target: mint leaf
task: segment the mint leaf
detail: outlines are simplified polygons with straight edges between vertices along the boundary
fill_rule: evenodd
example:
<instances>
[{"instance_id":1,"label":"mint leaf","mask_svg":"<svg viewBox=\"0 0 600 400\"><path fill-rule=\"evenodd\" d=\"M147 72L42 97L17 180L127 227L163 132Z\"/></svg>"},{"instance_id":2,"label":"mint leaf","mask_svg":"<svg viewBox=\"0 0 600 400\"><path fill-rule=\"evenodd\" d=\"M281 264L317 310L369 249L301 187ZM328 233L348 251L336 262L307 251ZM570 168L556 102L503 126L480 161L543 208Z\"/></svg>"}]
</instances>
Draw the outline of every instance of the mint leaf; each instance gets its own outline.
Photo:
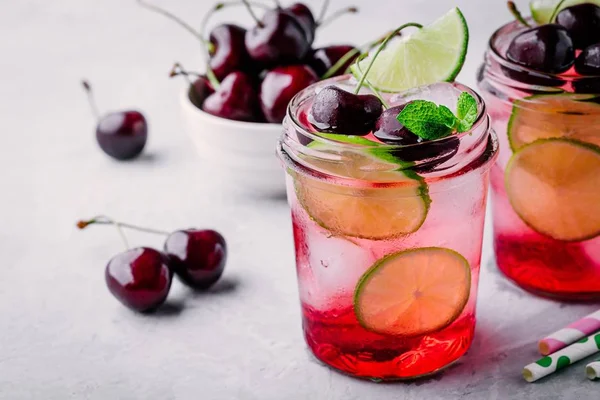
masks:
<instances>
[{"instance_id":1,"label":"mint leaf","mask_svg":"<svg viewBox=\"0 0 600 400\"><path fill-rule=\"evenodd\" d=\"M443 105L439 106L432 102L423 100L414 100L406 105L397 118L399 122L416 135L426 140L432 140L441 138L449 135L454 129L457 123L457 119L451 111Z\"/></svg>"},{"instance_id":2,"label":"mint leaf","mask_svg":"<svg viewBox=\"0 0 600 400\"><path fill-rule=\"evenodd\" d=\"M465 132L470 130L477 118L478 112L476 99L473 96L466 92L463 92L459 97L457 106L457 110L458 126L457 128L458 132Z\"/></svg>"}]
</instances>

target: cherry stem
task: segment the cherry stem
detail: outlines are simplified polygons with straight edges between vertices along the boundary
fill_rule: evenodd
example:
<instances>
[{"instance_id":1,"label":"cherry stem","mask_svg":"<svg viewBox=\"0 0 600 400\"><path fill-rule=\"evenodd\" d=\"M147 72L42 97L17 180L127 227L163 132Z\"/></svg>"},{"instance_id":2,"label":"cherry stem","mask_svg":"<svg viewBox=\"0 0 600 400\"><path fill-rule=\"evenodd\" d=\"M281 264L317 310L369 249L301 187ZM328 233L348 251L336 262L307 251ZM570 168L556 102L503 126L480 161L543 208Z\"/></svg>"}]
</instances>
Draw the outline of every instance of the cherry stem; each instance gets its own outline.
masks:
<instances>
[{"instance_id":1,"label":"cherry stem","mask_svg":"<svg viewBox=\"0 0 600 400\"><path fill-rule=\"evenodd\" d=\"M350 7L342 9L341 9L335 12L325 19L324 20L320 20L317 24L318 27L322 27L332 22L342 16L346 14L351 14L358 13L359 9L356 7Z\"/></svg>"},{"instance_id":2,"label":"cherry stem","mask_svg":"<svg viewBox=\"0 0 600 400\"><path fill-rule=\"evenodd\" d=\"M222 2L216 3L208 13L206 13L204 17L200 26L200 34L205 37L209 21L215 12L227 7L236 6L243 6L244 4L239 1L234 1L230 2ZM248 1L248 3L253 6L267 10L270 8L262 3ZM214 47L211 42L207 42L210 43L209 54L213 53L215 51Z\"/></svg>"},{"instance_id":3,"label":"cherry stem","mask_svg":"<svg viewBox=\"0 0 600 400\"><path fill-rule=\"evenodd\" d=\"M200 30L199 34L204 38L206 28L210 19L214 14L217 11L225 7L225 3L216 3L211 10L205 14L205 15L200 26ZM209 44L206 49L210 57L216 50L210 40L203 39Z\"/></svg>"},{"instance_id":4,"label":"cherry stem","mask_svg":"<svg viewBox=\"0 0 600 400\"><path fill-rule=\"evenodd\" d=\"M93 218L89 220L82 220L77 223L77 227L80 229L83 229L90 225L96 224L105 225L114 225L122 232L121 227L158 235L168 236L170 233L165 231L143 227L127 223L119 222L112 219L106 216L101 215Z\"/></svg>"},{"instance_id":5,"label":"cherry stem","mask_svg":"<svg viewBox=\"0 0 600 400\"><path fill-rule=\"evenodd\" d=\"M176 23L196 37L205 46L209 49L212 47L212 44L204 39L201 34L188 24L184 21L175 15L168 11L151 4L147 3L143 0L137 0L138 4L145 8L160 14L170 19Z\"/></svg>"},{"instance_id":6,"label":"cherry stem","mask_svg":"<svg viewBox=\"0 0 600 400\"><path fill-rule=\"evenodd\" d=\"M518 9L516 5L513 1L508 1L507 4L509 10L516 20L520 22L522 24L527 27L531 27L531 26L524 18L521 13Z\"/></svg>"},{"instance_id":7,"label":"cherry stem","mask_svg":"<svg viewBox=\"0 0 600 400\"><path fill-rule=\"evenodd\" d=\"M337 62L324 73L321 79L327 79L329 78L338 72L340 68L356 55L360 54L360 49L354 48L343 55Z\"/></svg>"},{"instance_id":8,"label":"cherry stem","mask_svg":"<svg viewBox=\"0 0 600 400\"><path fill-rule=\"evenodd\" d=\"M346 63L353 57L361 53L361 50L355 48L349 51L342 57L329 69L325 73L320 79L325 79L329 78L338 72L341 67ZM369 50L384 41L387 37L387 35L375 41L361 47L368 49Z\"/></svg>"},{"instance_id":9,"label":"cherry stem","mask_svg":"<svg viewBox=\"0 0 600 400\"><path fill-rule=\"evenodd\" d=\"M561 0L557 5L553 11L553 12L549 20L549 23L552 23L555 19L558 13L561 9L561 8L566 1L567 0Z\"/></svg>"},{"instance_id":10,"label":"cherry stem","mask_svg":"<svg viewBox=\"0 0 600 400\"><path fill-rule=\"evenodd\" d=\"M385 111L387 109L389 108L389 104L386 101L382 96L380 92L368 81L366 81L366 84L373 93L381 102Z\"/></svg>"},{"instance_id":11,"label":"cherry stem","mask_svg":"<svg viewBox=\"0 0 600 400\"><path fill-rule=\"evenodd\" d=\"M370 62L362 76L356 88L354 93L358 94L366 79L366 78L370 71L375 61L381 52L387 45L388 42L404 29L408 27L415 27L421 29L423 26L417 23L406 23L396 29L385 38L373 56Z\"/></svg>"},{"instance_id":12,"label":"cherry stem","mask_svg":"<svg viewBox=\"0 0 600 400\"><path fill-rule=\"evenodd\" d=\"M208 26L208 23L210 19L215 12L227 7L236 6L244 6L243 2L236 0L237 1L226 2L222 2L216 3L213 7L204 17L201 25L200 32L203 36L206 35L206 30ZM267 10L271 9L266 5L261 3L249 1L247 2L252 6Z\"/></svg>"},{"instance_id":13,"label":"cherry stem","mask_svg":"<svg viewBox=\"0 0 600 400\"><path fill-rule=\"evenodd\" d=\"M277 0L273 0L273 1L278 9L281 9L282 8L281 3Z\"/></svg>"},{"instance_id":14,"label":"cherry stem","mask_svg":"<svg viewBox=\"0 0 600 400\"><path fill-rule=\"evenodd\" d=\"M82 85L87 94L89 104L90 104L91 109L94 116L98 121L99 118L99 113L95 98L93 95L92 87L91 86L87 80L83 80Z\"/></svg>"},{"instance_id":15,"label":"cherry stem","mask_svg":"<svg viewBox=\"0 0 600 400\"><path fill-rule=\"evenodd\" d=\"M187 81L190 85L190 86L194 84L190 78L190 74L198 77L202 76L200 74L186 71L182 66L181 64L177 62L173 66L169 74L169 77L173 77L181 75L184 76Z\"/></svg>"},{"instance_id":16,"label":"cherry stem","mask_svg":"<svg viewBox=\"0 0 600 400\"><path fill-rule=\"evenodd\" d=\"M324 0L319 16L317 25L320 25L322 20L325 18L325 15L329 6L329 0Z\"/></svg>"},{"instance_id":17,"label":"cherry stem","mask_svg":"<svg viewBox=\"0 0 600 400\"><path fill-rule=\"evenodd\" d=\"M252 7L248 1L249 0L242 0L242 2L246 7L251 16L255 21L260 28L264 28L264 24L258 18L254 12L252 8Z\"/></svg>"},{"instance_id":18,"label":"cherry stem","mask_svg":"<svg viewBox=\"0 0 600 400\"><path fill-rule=\"evenodd\" d=\"M130 248L127 238L122 229L123 224L116 222L109 218L105 216L98 216L90 220L84 221L78 221L77 226L79 229L83 229L92 224L110 224L115 226L122 241L123 241L124 245L127 250Z\"/></svg>"}]
</instances>

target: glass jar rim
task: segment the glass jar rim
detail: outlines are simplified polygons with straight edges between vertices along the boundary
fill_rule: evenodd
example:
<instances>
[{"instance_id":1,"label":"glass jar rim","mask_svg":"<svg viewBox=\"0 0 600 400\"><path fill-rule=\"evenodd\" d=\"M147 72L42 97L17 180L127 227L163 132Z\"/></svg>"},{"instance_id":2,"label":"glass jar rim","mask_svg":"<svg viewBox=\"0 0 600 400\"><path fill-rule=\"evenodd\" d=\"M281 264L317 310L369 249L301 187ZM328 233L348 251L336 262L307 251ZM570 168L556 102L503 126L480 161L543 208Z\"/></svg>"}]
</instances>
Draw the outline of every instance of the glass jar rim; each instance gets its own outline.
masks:
<instances>
[{"instance_id":1,"label":"glass jar rim","mask_svg":"<svg viewBox=\"0 0 600 400\"><path fill-rule=\"evenodd\" d=\"M582 76L566 75L538 71L522 65L508 59L504 56L498 47L499 41L506 34L520 30L525 31L536 26L534 24L530 27L523 26L520 22L515 20L504 24L494 31L488 42L488 50L492 55L497 63L502 67L515 71L520 71L528 73L532 75L547 79L548 81L559 80L566 82L571 82L584 81L592 79L600 79L600 75L590 75ZM524 19L529 23L535 23L534 19L530 17ZM544 86L542 85L533 85L536 86Z\"/></svg>"},{"instance_id":2,"label":"glass jar rim","mask_svg":"<svg viewBox=\"0 0 600 400\"><path fill-rule=\"evenodd\" d=\"M440 82L398 93L386 93L391 105L419 97L420 91L427 87L433 88L437 85L443 85L442 90L452 91L457 99L461 91L466 91L474 96L479 110L475 122L469 131L439 139L408 145L398 145L375 142L373 146L357 143L350 143L323 137L317 133L309 132L310 129L301 117L320 88L333 84L352 86L355 82L346 74L311 85L297 94L289 103L285 120L283 134L278 142L277 151L280 158L290 169L301 171L319 179L327 180L331 178L342 184L355 185L357 181L364 181L358 185L385 187L405 184L407 182L372 179L360 179L339 175L318 164L322 162L343 163L352 153L378 158L390 167L382 166L383 170L390 171L410 170L419 174L425 181L433 182L460 175L471 170L487 170L497 155L497 138L491 127L491 123L485 103L478 93L465 85L455 82ZM319 144L314 147L313 142ZM377 154L385 156L380 158ZM421 158L423 154L429 155Z\"/></svg>"},{"instance_id":3,"label":"glass jar rim","mask_svg":"<svg viewBox=\"0 0 600 400\"><path fill-rule=\"evenodd\" d=\"M351 74L346 74L329 79L310 86L304 89L294 96L289 103L286 111L287 119L292 123L295 130L311 140L332 146L341 150L345 149L356 149L357 145L353 144L326 138L308 131L298 119L295 111L299 109L303 103L316 94L315 89L319 86L325 87L332 83L339 83L353 78ZM467 92L475 98L477 105L478 113L475 121L471 129L465 132L454 134L451 136L460 139L471 134L478 129L487 120L487 110L485 102L477 92L465 85L458 82L437 82L432 84L409 89L406 91L395 93L394 96L405 96L439 84L445 84L450 85L457 89ZM413 144L400 145L385 143L379 143L379 147L383 150L402 150L406 151L428 145L442 143L449 138L444 136L444 138L426 141Z\"/></svg>"}]
</instances>

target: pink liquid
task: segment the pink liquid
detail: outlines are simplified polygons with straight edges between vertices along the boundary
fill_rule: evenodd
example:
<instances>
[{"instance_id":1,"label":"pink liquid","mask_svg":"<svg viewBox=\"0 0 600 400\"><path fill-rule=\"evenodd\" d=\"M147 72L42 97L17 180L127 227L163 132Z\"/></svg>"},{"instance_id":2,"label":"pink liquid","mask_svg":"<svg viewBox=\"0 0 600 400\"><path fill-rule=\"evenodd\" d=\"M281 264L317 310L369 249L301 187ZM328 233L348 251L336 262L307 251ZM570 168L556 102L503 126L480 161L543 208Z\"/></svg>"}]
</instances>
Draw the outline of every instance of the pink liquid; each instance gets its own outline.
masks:
<instances>
[{"instance_id":1,"label":"pink liquid","mask_svg":"<svg viewBox=\"0 0 600 400\"><path fill-rule=\"evenodd\" d=\"M510 204L505 190L504 171L507 163L512 154L507 138L507 125L512 109L512 105L489 95L485 98L492 117L493 126L499 137L500 143L500 154L496 165L492 168L491 179L494 229L494 242L496 258L499 269L509 278L524 289L542 295L564 299L579 300L600 299L600 237L580 242L567 242L554 239L536 232L525 224L515 212Z\"/></svg>"},{"instance_id":2,"label":"pink liquid","mask_svg":"<svg viewBox=\"0 0 600 400\"><path fill-rule=\"evenodd\" d=\"M379 380L407 379L430 374L454 362L467 351L472 341L475 325L475 310L486 199L485 185L489 176L486 172L482 174L469 174L437 183L431 188L432 205L424 225L416 232L401 238L388 240L350 239L333 235L313 221L299 203L295 195L292 178L288 176L288 194L292 210L298 280L306 342L316 357L328 365L351 375ZM413 337L390 336L372 332L362 327L357 319L354 311L353 294L359 279L377 260L386 255L408 249L431 246L445 247L457 251L467 259L471 268L471 284L469 301L458 318L448 326L434 333Z\"/></svg>"}]
</instances>

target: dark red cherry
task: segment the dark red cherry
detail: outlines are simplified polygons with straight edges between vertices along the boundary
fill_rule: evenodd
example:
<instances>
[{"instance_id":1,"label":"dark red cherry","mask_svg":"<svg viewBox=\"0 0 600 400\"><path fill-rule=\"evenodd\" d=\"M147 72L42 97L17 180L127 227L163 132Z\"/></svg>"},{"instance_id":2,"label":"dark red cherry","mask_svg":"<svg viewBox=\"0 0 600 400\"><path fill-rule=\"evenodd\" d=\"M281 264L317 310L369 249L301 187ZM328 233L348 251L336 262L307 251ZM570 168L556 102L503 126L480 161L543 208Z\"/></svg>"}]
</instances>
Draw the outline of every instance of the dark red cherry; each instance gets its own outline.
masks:
<instances>
[{"instance_id":1,"label":"dark red cherry","mask_svg":"<svg viewBox=\"0 0 600 400\"><path fill-rule=\"evenodd\" d=\"M142 247L128 250L113 257L106 266L105 278L109 291L124 305L131 309L141 312L150 312L163 304L169 292L172 280L172 273L168 266L168 259L164 254L151 248Z\"/></svg>"},{"instance_id":2,"label":"dark red cherry","mask_svg":"<svg viewBox=\"0 0 600 400\"><path fill-rule=\"evenodd\" d=\"M318 78L314 73L311 68L305 65L289 65L275 68L267 72L262 82L260 92L260 104L264 115L267 121L273 123L281 123L286 115L287 105L294 96L303 89L316 82Z\"/></svg>"},{"instance_id":3,"label":"dark red cherry","mask_svg":"<svg viewBox=\"0 0 600 400\"><path fill-rule=\"evenodd\" d=\"M501 66L501 69L504 74L514 80L530 85L556 87L564 85L566 81L555 75L550 75L540 72L539 73L532 70L526 69L518 65L516 66ZM521 89L526 90L531 93L537 92L533 89Z\"/></svg>"},{"instance_id":4,"label":"dark red cherry","mask_svg":"<svg viewBox=\"0 0 600 400\"><path fill-rule=\"evenodd\" d=\"M214 93L214 90L210 82L206 76L200 76L191 84L188 94L191 102L199 108L202 108L202 105L207 97Z\"/></svg>"},{"instance_id":5,"label":"dark red cherry","mask_svg":"<svg viewBox=\"0 0 600 400\"><path fill-rule=\"evenodd\" d=\"M507 58L511 61L534 70L547 73L561 73L567 71L573 64L575 59L575 55L573 43L567 31L563 26L555 24L548 24L526 30L515 37L510 44L507 53Z\"/></svg>"},{"instance_id":6,"label":"dark red cherry","mask_svg":"<svg viewBox=\"0 0 600 400\"><path fill-rule=\"evenodd\" d=\"M240 70L248 72L251 61L245 46L245 40L246 30L239 26L231 24L223 24L215 27L210 33L209 40L213 47L210 53L210 60L209 64L215 75L219 81L223 79L232 72Z\"/></svg>"},{"instance_id":7,"label":"dark red cherry","mask_svg":"<svg viewBox=\"0 0 600 400\"><path fill-rule=\"evenodd\" d=\"M600 77L583 77L572 82L575 93L586 94L600 94ZM596 97L596 102L598 99Z\"/></svg>"},{"instance_id":8,"label":"dark red cherry","mask_svg":"<svg viewBox=\"0 0 600 400\"><path fill-rule=\"evenodd\" d=\"M88 98L93 114L98 120L96 128L96 139L101 149L108 155L119 160L128 160L136 157L141 153L145 146L148 134L148 125L146 119L142 113L135 110L111 112L101 117L97 108L92 88L88 81L84 80L82 85L88 96Z\"/></svg>"},{"instance_id":9,"label":"dark red cherry","mask_svg":"<svg viewBox=\"0 0 600 400\"><path fill-rule=\"evenodd\" d=\"M260 112L258 109L258 96L255 89L253 80L245 73L238 71L230 74L222 81L219 88L212 94L206 98L202 106L202 110L213 115L227 119L242 121L253 122L260 120Z\"/></svg>"},{"instance_id":10,"label":"dark red cherry","mask_svg":"<svg viewBox=\"0 0 600 400\"><path fill-rule=\"evenodd\" d=\"M384 111L377 120L373 134L380 140L385 143L400 145L406 145L418 143L421 139L405 127L398 121L397 117L404 108L405 108L406 104L395 106Z\"/></svg>"},{"instance_id":11,"label":"dark red cherry","mask_svg":"<svg viewBox=\"0 0 600 400\"><path fill-rule=\"evenodd\" d=\"M573 81L573 87L576 93L596 94L600 94L600 42L584 49L575 61L575 69L578 74L583 75L583 77L579 77Z\"/></svg>"},{"instance_id":12,"label":"dark red cherry","mask_svg":"<svg viewBox=\"0 0 600 400\"><path fill-rule=\"evenodd\" d=\"M309 7L302 3L296 3L284 9L294 15L303 28L309 45L313 43L317 26L314 16Z\"/></svg>"},{"instance_id":13,"label":"dark red cherry","mask_svg":"<svg viewBox=\"0 0 600 400\"><path fill-rule=\"evenodd\" d=\"M600 77L600 42L593 45L586 47L580 54L577 58L575 62L575 68L576 72L582 75L589 75L593 76Z\"/></svg>"},{"instance_id":14,"label":"dark red cherry","mask_svg":"<svg viewBox=\"0 0 600 400\"><path fill-rule=\"evenodd\" d=\"M448 136L448 137L431 141L422 141L415 145L409 146L392 150L392 154L404 161L418 163L412 168L417 172L428 172L443 163L449 160L457 154L460 144L460 140L455 136Z\"/></svg>"},{"instance_id":15,"label":"dark red cherry","mask_svg":"<svg viewBox=\"0 0 600 400\"><path fill-rule=\"evenodd\" d=\"M335 45L316 49L311 54L308 59L308 63L319 76L322 76L342 58L348 53L357 49L353 46L349 45ZM358 53L352 57L340 68L331 76L335 76L342 75L356 59L360 53Z\"/></svg>"},{"instance_id":16,"label":"dark red cherry","mask_svg":"<svg viewBox=\"0 0 600 400\"><path fill-rule=\"evenodd\" d=\"M405 127L398 121L397 117L402 110L408 103L392 107L384 111L378 119L376 125L373 135L383 142L388 144L409 147L403 148L398 148L391 151L392 154L404 161L411 162L423 162L412 168L418 172L426 172L447 161L457 153L460 142L458 138L453 136L428 142L420 138Z\"/></svg>"},{"instance_id":17,"label":"dark red cherry","mask_svg":"<svg viewBox=\"0 0 600 400\"><path fill-rule=\"evenodd\" d=\"M307 38L303 27L295 16L288 12L281 10L271 10L266 12L263 18L258 25L248 31L245 37L245 42L247 50L251 57L257 62L261 64L270 66L298 62L304 58L310 48L310 44Z\"/></svg>"},{"instance_id":18,"label":"dark red cherry","mask_svg":"<svg viewBox=\"0 0 600 400\"><path fill-rule=\"evenodd\" d=\"M164 250L171 260L170 264L175 273L183 282L192 287L201 289L205 289L209 287L219 279L223 272L227 257L227 248L225 240L222 235L213 230L206 230L189 229L172 232L165 241Z\"/></svg>"},{"instance_id":19,"label":"dark red cherry","mask_svg":"<svg viewBox=\"0 0 600 400\"><path fill-rule=\"evenodd\" d=\"M376 96L368 94L364 95L357 95L346 91L334 86L326 86L315 96L309 117L310 122L319 130L325 132L330 132L349 135L366 135L374 129L377 120L383 111L383 107L381 101Z\"/></svg>"},{"instance_id":20,"label":"dark red cherry","mask_svg":"<svg viewBox=\"0 0 600 400\"><path fill-rule=\"evenodd\" d=\"M589 46L600 42L600 7L590 3L585 3L566 8L559 12L556 18L556 22L566 28L571 38L576 49L583 49Z\"/></svg>"},{"instance_id":21,"label":"dark red cherry","mask_svg":"<svg viewBox=\"0 0 600 400\"><path fill-rule=\"evenodd\" d=\"M132 110L128 111L121 111L109 113L99 119L96 130L96 138L99 145L104 152L115 159L122 160L132 159L138 156L144 148L147 140L148 130L148 124L143 114L139 111Z\"/></svg>"}]
</instances>

